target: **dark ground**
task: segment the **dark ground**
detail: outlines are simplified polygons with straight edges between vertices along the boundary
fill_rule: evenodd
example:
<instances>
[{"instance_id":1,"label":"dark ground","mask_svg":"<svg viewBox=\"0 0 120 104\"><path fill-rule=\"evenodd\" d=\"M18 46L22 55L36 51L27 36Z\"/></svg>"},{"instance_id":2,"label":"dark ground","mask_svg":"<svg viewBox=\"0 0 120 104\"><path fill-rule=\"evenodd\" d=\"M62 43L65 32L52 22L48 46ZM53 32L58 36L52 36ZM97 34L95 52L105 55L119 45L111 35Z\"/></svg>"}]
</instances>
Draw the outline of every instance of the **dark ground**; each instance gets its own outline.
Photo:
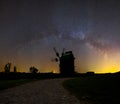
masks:
<instances>
[{"instance_id":1,"label":"dark ground","mask_svg":"<svg viewBox=\"0 0 120 104\"><path fill-rule=\"evenodd\" d=\"M113 74L107 74L95 75L91 76L81 77L70 79L64 82L63 85L63 86L79 99L81 102L81 100L83 101L87 101L92 104L120 104L120 83L119 85L120 81L120 73L117 73Z\"/></svg>"},{"instance_id":2,"label":"dark ground","mask_svg":"<svg viewBox=\"0 0 120 104\"><path fill-rule=\"evenodd\" d=\"M57 78L53 79L40 80L32 82L22 85L12 88L4 90L1 90L0 93L0 104L86 104L78 101L80 100L78 100L66 90L63 88L62 83L66 80L68 79L64 78L58 78L56 79Z\"/></svg>"}]
</instances>

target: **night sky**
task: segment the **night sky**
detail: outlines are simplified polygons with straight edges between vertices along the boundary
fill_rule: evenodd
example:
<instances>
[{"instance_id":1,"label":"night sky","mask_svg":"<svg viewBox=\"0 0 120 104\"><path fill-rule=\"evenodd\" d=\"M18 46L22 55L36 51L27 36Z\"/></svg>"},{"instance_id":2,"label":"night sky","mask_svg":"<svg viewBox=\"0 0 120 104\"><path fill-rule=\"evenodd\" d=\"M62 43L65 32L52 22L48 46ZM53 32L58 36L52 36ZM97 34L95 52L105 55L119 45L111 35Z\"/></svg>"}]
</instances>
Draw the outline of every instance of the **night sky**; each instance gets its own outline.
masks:
<instances>
[{"instance_id":1,"label":"night sky","mask_svg":"<svg viewBox=\"0 0 120 104\"><path fill-rule=\"evenodd\" d=\"M83 72L92 71L101 73L102 72L113 72L120 71L120 29L120 0L0 0L0 71L4 71L4 65L9 62L11 62L13 67L14 65L17 66L17 71L28 72L30 66L34 66L38 68L40 72L59 72L59 63L54 62L52 61L56 56L53 50L54 46L61 54L63 47L67 51L72 50L74 54L75 58L75 68L77 72Z\"/></svg>"}]
</instances>

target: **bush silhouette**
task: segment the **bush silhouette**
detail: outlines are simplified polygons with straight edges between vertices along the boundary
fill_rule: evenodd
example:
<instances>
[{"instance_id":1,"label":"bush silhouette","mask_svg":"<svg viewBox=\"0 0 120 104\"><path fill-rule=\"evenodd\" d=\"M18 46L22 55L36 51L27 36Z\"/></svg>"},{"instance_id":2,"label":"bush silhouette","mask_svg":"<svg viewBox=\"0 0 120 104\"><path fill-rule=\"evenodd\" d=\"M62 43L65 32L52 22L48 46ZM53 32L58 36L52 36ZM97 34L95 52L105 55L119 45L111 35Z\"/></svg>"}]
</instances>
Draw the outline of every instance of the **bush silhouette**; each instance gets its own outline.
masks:
<instances>
[{"instance_id":1,"label":"bush silhouette","mask_svg":"<svg viewBox=\"0 0 120 104\"><path fill-rule=\"evenodd\" d=\"M30 67L30 69L29 69L31 73L37 73L38 71L38 69L33 66L34 67Z\"/></svg>"}]
</instances>

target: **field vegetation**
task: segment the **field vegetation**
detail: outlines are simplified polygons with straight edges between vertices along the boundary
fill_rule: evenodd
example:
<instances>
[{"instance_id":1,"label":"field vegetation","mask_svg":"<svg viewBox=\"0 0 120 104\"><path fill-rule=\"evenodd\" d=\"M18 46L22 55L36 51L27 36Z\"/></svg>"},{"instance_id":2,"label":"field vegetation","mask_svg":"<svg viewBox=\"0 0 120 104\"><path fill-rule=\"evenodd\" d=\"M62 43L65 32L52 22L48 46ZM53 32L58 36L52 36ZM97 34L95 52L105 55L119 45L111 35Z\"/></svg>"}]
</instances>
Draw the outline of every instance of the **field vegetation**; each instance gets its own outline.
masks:
<instances>
[{"instance_id":1,"label":"field vegetation","mask_svg":"<svg viewBox=\"0 0 120 104\"><path fill-rule=\"evenodd\" d=\"M70 91L70 93L74 95L81 101L87 101L88 103L95 104L120 104L120 75L119 73L114 73L116 74L105 74L97 75L82 77L73 78L68 80L63 83L63 85L66 89Z\"/></svg>"}]
</instances>

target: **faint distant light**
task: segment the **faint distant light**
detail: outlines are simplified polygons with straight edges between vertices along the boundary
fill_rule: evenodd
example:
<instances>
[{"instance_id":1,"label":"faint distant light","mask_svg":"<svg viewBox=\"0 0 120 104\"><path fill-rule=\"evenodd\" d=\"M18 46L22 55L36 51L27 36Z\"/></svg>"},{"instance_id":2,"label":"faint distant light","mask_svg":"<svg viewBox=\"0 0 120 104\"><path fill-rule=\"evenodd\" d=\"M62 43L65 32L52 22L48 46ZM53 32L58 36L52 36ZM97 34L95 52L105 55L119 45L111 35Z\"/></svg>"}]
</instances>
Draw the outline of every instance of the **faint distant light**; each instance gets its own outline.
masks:
<instances>
[{"instance_id":1,"label":"faint distant light","mask_svg":"<svg viewBox=\"0 0 120 104\"><path fill-rule=\"evenodd\" d=\"M53 69L53 73L56 73L55 69L54 71Z\"/></svg>"}]
</instances>

